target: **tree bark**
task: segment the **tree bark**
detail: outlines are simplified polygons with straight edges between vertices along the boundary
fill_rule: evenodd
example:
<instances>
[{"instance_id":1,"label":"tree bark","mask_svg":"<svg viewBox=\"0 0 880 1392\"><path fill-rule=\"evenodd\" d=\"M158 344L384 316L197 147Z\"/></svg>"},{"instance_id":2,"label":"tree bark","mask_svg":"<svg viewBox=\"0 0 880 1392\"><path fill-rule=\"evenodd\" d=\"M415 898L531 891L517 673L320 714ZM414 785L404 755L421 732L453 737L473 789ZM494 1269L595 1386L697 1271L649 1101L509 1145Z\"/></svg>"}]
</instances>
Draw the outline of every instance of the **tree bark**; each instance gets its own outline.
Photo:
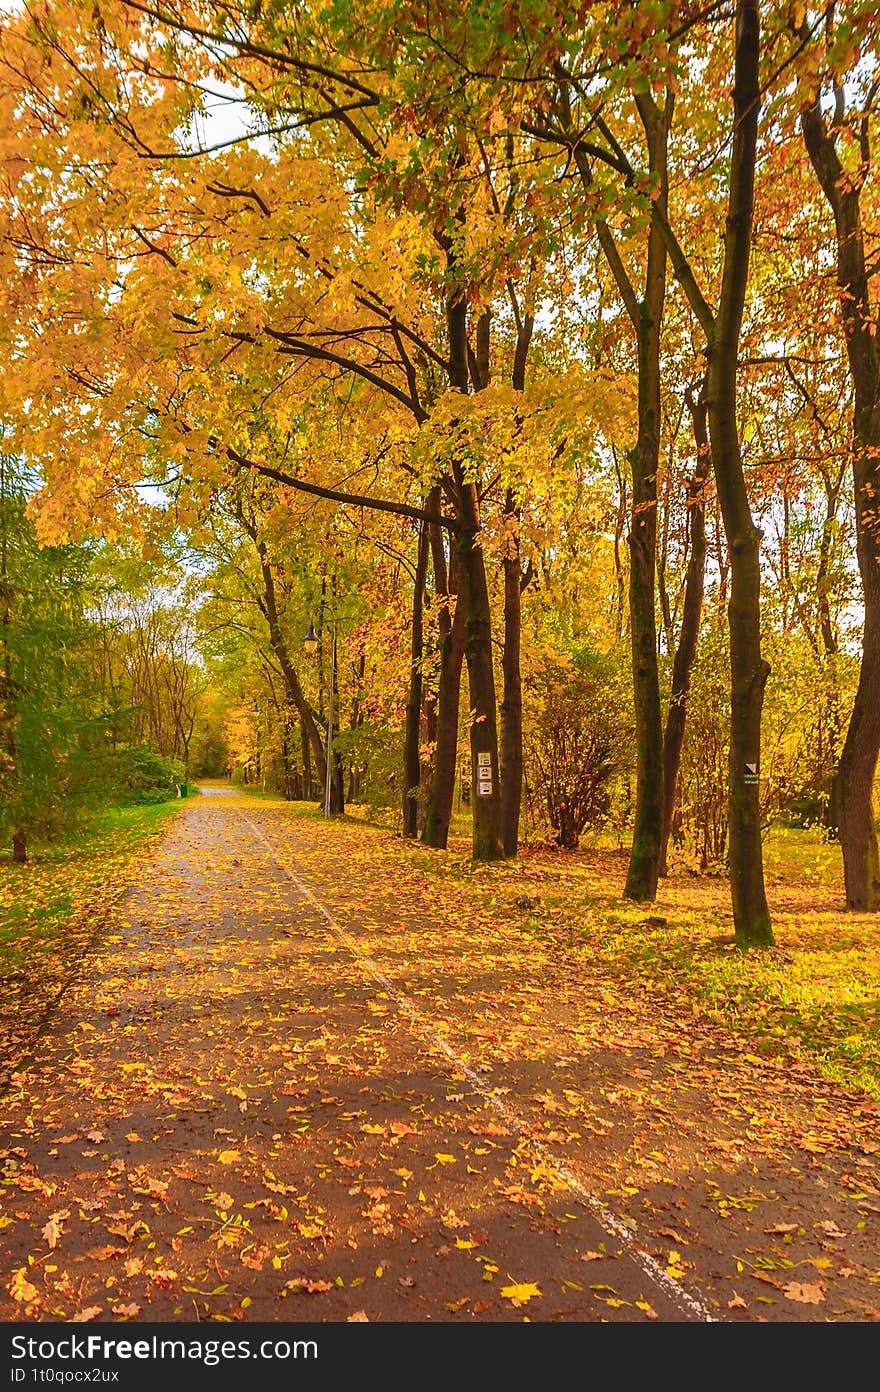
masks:
<instances>
[{"instance_id":1,"label":"tree bark","mask_svg":"<svg viewBox=\"0 0 880 1392\"><path fill-rule=\"evenodd\" d=\"M309 737L304 723L300 721L302 780L302 795L304 800L309 801L314 797L311 761L311 747Z\"/></svg>"},{"instance_id":2,"label":"tree bark","mask_svg":"<svg viewBox=\"0 0 880 1392\"><path fill-rule=\"evenodd\" d=\"M473 801L473 832L472 853L474 860L487 861L503 858L503 844L501 828L495 682L491 646L491 613L482 547L478 541L479 523L473 529L463 530L458 539L461 593L465 615L465 634L464 653L468 672L470 711L470 737ZM464 485L473 495L473 507L476 512L476 493L472 485ZM489 778L480 778L480 772L489 768Z\"/></svg>"},{"instance_id":3,"label":"tree bark","mask_svg":"<svg viewBox=\"0 0 880 1392\"><path fill-rule=\"evenodd\" d=\"M422 668L423 656L423 615L424 593L429 550L427 525L423 522L420 527L412 607L410 676L406 715L404 747L403 832L404 838L415 838L418 833L418 796L421 785L421 769L420 746L423 682ZM437 492L436 488L433 492L435 507Z\"/></svg>"},{"instance_id":4,"label":"tree bark","mask_svg":"<svg viewBox=\"0 0 880 1392\"><path fill-rule=\"evenodd\" d=\"M735 935L740 947L771 944L773 936L764 883L759 794L761 726L764 692L770 669L762 654L760 620L760 533L753 520L746 490L738 433L736 387L740 335L748 274L754 200L757 131L760 100L759 77L760 29L758 0L738 0L734 89L735 115L720 303L707 348L707 402L712 461L728 547L730 568L729 637L731 684L731 720L729 774L729 856Z\"/></svg>"},{"instance_id":5,"label":"tree bark","mask_svg":"<svg viewBox=\"0 0 880 1392\"><path fill-rule=\"evenodd\" d=\"M269 628L270 644L281 669L287 695L297 710L304 731L315 758L320 784L323 789L326 772L326 756L323 740L291 659L280 625L274 579L264 542L256 542L262 573L264 594L262 607Z\"/></svg>"},{"instance_id":6,"label":"tree bark","mask_svg":"<svg viewBox=\"0 0 880 1392\"><path fill-rule=\"evenodd\" d=\"M661 406L660 352L665 291L667 254L657 214L666 215L667 157L667 122L664 112L645 94L636 99L649 151L649 167L660 188L649 232L644 295L638 307L638 438L631 459L633 489L629 540L630 558L629 599L637 756L637 788L632 846L624 894L636 902L651 902L656 896L662 847L663 797L663 732L657 649L656 608L657 485L660 452Z\"/></svg>"},{"instance_id":7,"label":"tree bark","mask_svg":"<svg viewBox=\"0 0 880 1392\"><path fill-rule=\"evenodd\" d=\"M505 501L505 531L502 560L504 587L504 641L502 655L503 690L500 711L500 735L499 754L501 785L501 819L504 856L512 857L517 854L522 795L523 768L522 690L521 667L522 602L522 570L519 537L519 511L515 506L513 497L508 489Z\"/></svg>"},{"instance_id":8,"label":"tree bark","mask_svg":"<svg viewBox=\"0 0 880 1392\"><path fill-rule=\"evenodd\" d=\"M629 605L637 760L634 829L624 897L643 903L655 899L660 863L663 806L663 735L657 650L656 607L657 480L661 431L660 354L668 253L664 233L667 208L667 156L668 126L672 111L671 94L662 109L647 91L634 97L647 143L649 169L656 183L648 235L644 293L640 300L629 275L612 231L604 217L596 220L597 236L636 334L638 353L638 431L636 443L628 455L632 474L629 544ZM575 139L571 153L585 186L592 183L592 170L584 147ZM567 85L561 85L558 96L565 130L572 129Z\"/></svg>"},{"instance_id":9,"label":"tree bark","mask_svg":"<svg viewBox=\"0 0 880 1392\"><path fill-rule=\"evenodd\" d=\"M482 544L479 500L475 485L467 480L460 459L454 457L452 467L458 503L460 526L456 539L460 571L460 600L465 606L465 654L469 684L473 801L473 859L488 861L503 858L499 774L496 697L491 637L491 609ZM447 299L447 318L450 358L450 380L454 388L467 394L469 382L466 324L468 303L458 290ZM479 778L479 770L489 768L489 780Z\"/></svg>"},{"instance_id":10,"label":"tree bark","mask_svg":"<svg viewBox=\"0 0 880 1392\"><path fill-rule=\"evenodd\" d=\"M862 657L857 691L832 791L832 808L836 814L843 857L847 908L869 912L880 910L880 871L873 791L880 746L880 524L877 501L880 496L880 357L861 219L860 196L868 160L859 175L850 176L837 155L835 134L828 129L818 95L801 112L803 136L814 171L834 215L837 247L837 276L845 341L854 393L852 466L856 522L858 565L863 588L864 614ZM845 93L836 91L838 118L844 117Z\"/></svg>"},{"instance_id":11,"label":"tree bark","mask_svg":"<svg viewBox=\"0 0 880 1392\"><path fill-rule=\"evenodd\" d=\"M436 718L436 741L430 791L426 807L422 839L427 846L446 849L453 804L457 759L461 678L465 635L465 607L457 593L458 563L453 551L453 564L447 568L440 529L431 527L431 542L436 593L440 607L438 614L439 644L439 671Z\"/></svg>"},{"instance_id":12,"label":"tree bark","mask_svg":"<svg viewBox=\"0 0 880 1392\"><path fill-rule=\"evenodd\" d=\"M660 862L660 875L666 876L668 847L675 811L691 674L696 655L703 603L707 546L705 519L705 487L711 467L711 453L707 429L707 410L704 385L696 400L689 392L686 399L692 417L697 456L695 469L688 486L687 506L689 551L680 631L673 662L672 685L663 744L663 811Z\"/></svg>"},{"instance_id":13,"label":"tree bark","mask_svg":"<svg viewBox=\"0 0 880 1392\"><path fill-rule=\"evenodd\" d=\"M507 489L504 502L504 538L502 554L504 589L504 639L502 655L502 698L500 710L500 738L499 753L501 784L501 816L503 848L506 857L517 855L522 801L524 766L521 661L523 573L520 540L520 511L512 491ZM524 392L527 360L534 329L534 315L529 311L521 314L514 299L517 333L511 382L515 391Z\"/></svg>"}]
</instances>

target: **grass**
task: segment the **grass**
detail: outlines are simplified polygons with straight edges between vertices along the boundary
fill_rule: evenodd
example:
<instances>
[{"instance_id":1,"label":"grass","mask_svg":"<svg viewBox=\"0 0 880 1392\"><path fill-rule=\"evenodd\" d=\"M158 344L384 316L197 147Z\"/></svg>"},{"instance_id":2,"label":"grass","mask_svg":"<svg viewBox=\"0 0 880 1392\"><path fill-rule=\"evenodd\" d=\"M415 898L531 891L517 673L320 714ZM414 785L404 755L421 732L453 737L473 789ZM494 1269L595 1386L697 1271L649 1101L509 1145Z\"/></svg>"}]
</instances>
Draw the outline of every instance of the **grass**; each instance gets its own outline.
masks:
<instances>
[{"instance_id":1,"label":"grass","mask_svg":"<svg viewBox=\"0 0 880 1392\"><path fill-rule=\"evenodd\" d=\"M701 875L683 866L673 869L653 904L632 904L622 898L628 855L605 847L568 853L546 847L525 847L516 861L477 866L469 858L466 837L451 837L449 854L421 858L429 873L458 881L463 895L521 932L525 951L537 940L583 962L585 975L625 982L631 991L675 1006L687 1022L719 1028L725 1041L754 1056L781 1055L816 1066L830 1081L880 1097L880 937L878 915L845 912L839 846L826 844L812 831L779 830L770 835L765 854L767 888L777 946L742 953L733 946L729 888L723 876Z\"/></svg>"},{"instance_id":2,"label":"grass","mask_svg":"<svg viewBox=\"0 0 880 1392\"><path fill-rule=\"evenodd\" d=\"M113 902L130 881L145 844L164 828L182 804L176 801L163 804L105 809L76 834L55 843L35 847L26 865L15 865L8 854L0 858L0 1023L3 1037L0 1071L3 1075L30 1045L47 1008L59 993Z\"/></svg>"}]
</instances>

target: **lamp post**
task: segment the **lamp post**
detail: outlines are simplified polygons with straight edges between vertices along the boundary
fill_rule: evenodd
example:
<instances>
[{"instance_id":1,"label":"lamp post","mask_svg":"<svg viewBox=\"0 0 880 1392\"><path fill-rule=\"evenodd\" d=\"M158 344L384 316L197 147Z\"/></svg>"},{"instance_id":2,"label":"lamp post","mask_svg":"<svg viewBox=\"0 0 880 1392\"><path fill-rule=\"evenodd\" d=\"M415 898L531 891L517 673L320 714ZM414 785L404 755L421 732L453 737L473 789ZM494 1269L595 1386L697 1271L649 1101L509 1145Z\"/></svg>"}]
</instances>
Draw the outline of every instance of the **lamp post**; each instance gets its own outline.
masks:
<instances>
[{"instance_id":1,"label":"lamp post","mask_svg":"<svg viewBox=\"0 0 880 1392\"><path fill-rule=\"evenodd\" d=\"M329 687L325 769L325 779L323 813L325 819L330 817L334 704L337 651L336 619L334 613L332 628L330 682ZM309 656L316 652L319 640L310 621L309 629L303 640L303 649Z\"/></svg>"}]
</instances>

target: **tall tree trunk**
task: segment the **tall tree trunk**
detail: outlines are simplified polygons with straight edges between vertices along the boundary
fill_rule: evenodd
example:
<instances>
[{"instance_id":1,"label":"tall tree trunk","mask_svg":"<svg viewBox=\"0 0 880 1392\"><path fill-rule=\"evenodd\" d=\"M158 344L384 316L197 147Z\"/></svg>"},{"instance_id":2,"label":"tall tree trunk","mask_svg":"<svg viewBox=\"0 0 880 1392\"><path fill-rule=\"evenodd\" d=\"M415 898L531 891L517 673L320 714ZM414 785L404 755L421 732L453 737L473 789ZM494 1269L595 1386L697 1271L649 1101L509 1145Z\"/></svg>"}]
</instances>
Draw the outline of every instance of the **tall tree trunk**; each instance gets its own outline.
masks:
<instances>
[{"instance_id":1,"label":"tall tree trunk","mask_svg":"<svg viewBox=\"0 0 880 1392\"><path fill-rule=\"evenodd\" d=\"M309 801L313 799L314 795L311 761L311 746L306 726L300 721L302 782L302 795L304 800Z\"/></svg>"},{"instance_id":2,"label":"tall tree trunk","mask_svg":"<svg viewBox=\"0 0 880 1392\"><path fill-rule=\"evenodd\" d=\"M686 398L692 419L696 448L696 466L687 490L687 506L689 551L680 631L673 662L672 685L663 744L663 811L660 865L660 875L666 876L668 847L675 811L691 674L696 654L702 612L707 544L705 520L705 487L711 467L711 454L707 429L707 411L704 382L700 395L695 399L689 391Z\"/></svg>"},{"instance_id":3,"label":"tall tree trunk","mask_svg":"<svg viewBox=\"0 0 880 1392\"><path fill-rule=\"evenodd\" d=\"M326 772L326 758L323 740L291 659L280 625L273 574L265 544L258 541L257 546L262 571L264 595L261 606L269 628L271 646L282 672L287 696L296 708L313 753L322 787Z\"/></svg>"},{"instance_id":4,"label":"tall tree trunk","mask_svg":"<svg viewBox=\"0 0 880 1392\"><path fill-rule=\"evenodd\" d=\"M500 711L500 736L499 753L501 784L501 821L504 855L511 857L517 854L522 795L523 773L522 687L521 672L522 594L523 581L519 537L519 510L515 505L512 493L508 490L505 501L505 529L502 560L504 587L504 641L502 653L503 690Z\"/></svg>"},{"instance_id":5,"label":"tall tree trunk","mask_svg":"<svg viewBox=\"0 0 880 1392\"><path fill-rule=\"evenodd\" d=\"M657 477L659 465L661 420L660 353L666 280L667 145L673 98L669 93L662 108L647 91L636 95L635 102L645 133L650 171L657 183L648 234L647 257L643 297L639 298L607 220L597 217L595 231L636 334L638 350L638 437L629 457L633 484L630 517L629 548L630 552L629 601L637 759L637 783L633 838L624 896L643 903L655 898L659 872L663 802L662 722L657 651L656 598ZM563 127L569 137L572 157L585 185L592 185L593 177L587 150L572 124L568 82L561 83L556 94Z\"/></svg>"},{"instance_id":6,"label":"tall tree trunk","mask_svg":"<svg viewBox=\"0 0 880 1392\"><path fill-rule=\"evenodd\" d=\"M470 737L473 801L473 826L472 855L475 860L487 861L503 858L503 847L501 829L495 681L491 645L491 616L483 553L477 524L473 529L462 529L457 539L460 567L460 602L464 603L465 625L464 653L468 672L470 710ZM476 513L476 493L472 485L464 485L473 492L472 505Z\"/></svg>"},{"instance_id":7,"label":"tall tree trunk","mask_svg":"<svg viewBox=\"0 0 880 1392\"><path fill-rule=\"evenodd\" d=\"M7 479L6 458L0 446L0 590L3 600L2 641L3 657L3 681L0 695L4 704L11 704L14 686L9 641L9 633L12 621L8 559ZM17 778L17 753L15 737L16 711L7 709L4 713L9 721L6 739L6 750L13 778ZM27 863L26 832L20 824L12 831L12 858L15 863L22 864Z\"/></svg>"},{"instance_id":8,"label":"tall tree trunk","mask_svg":"<svg viewBox=\"0 0 880 1392\"><path fill-rule=\"evenodd\" d=\"M422 838L425 845L446 849L452 811L457 763L460 693L465 634L465 607L457 593L458 561L454 551L448 568L439 527L431 527L431 543L436 593L438 597L439 663L436 721L436 740L430 791L426 807Z\"/></svg>"},{"instance_id":9,"label":"tall tree trunk","mask_svg":"<svg viewBox=\"0 0 880 1392\"><path fill-rule=\"evenodd\" d=\"M410 671L404 744L403 807L403 837L414 838L418 833L418 796L421 784L420 742L423 681L422 669L423 657L423 615L424 595L429 549L428 527L424 522L420 525L412 607ZM429 510L436 505L438 490L434 489L428 504Z\"/></svg>"},{"instance_id":10,"label":"tall tree trunk","mask_svg":"<svg viewBox=\"0 0 880 1392\"><path fill-rule=\"evenodd\" d=\"M760 598L760 533L753 520L746 489L738 433L736 385L740 335L748 274L753 212L757 130L760 101L759 74L760 32L758 0L738 0L734 92L735 115L721 293L717 316L707 347L707 407L713 466L728 547L730 567L729 636L731 683L731 720L729 774L729 856L735 935L740 947L771 944L773 936L764 883L759 795L761 723L765 687L770 668L761 651Z\"/></svg>"},{"instance_id":11,"label":"tall tree trunk","mask_svg":"<svg viewBox=\"0 0 880 1392\"><path fill-rule=\"evenodd\" d=\"M863 128L863 167L855 176L847 172L836 151L836 134L828 129L818 95L801 113L804 139L815 173L834 215L837 247L837 273L843 326L854 395L852 466L857 536L857 557L863 589L864 615L862 658L855 700L834 783L832 803L836 812L843 857L847 908L870 912L880 909L880 868L873 793L880 743L880 521L877 501L880 496L880 352L861 222L860 195L869 161L867 116ZM845 117L845 92L837 89L835 119L839 125Z\"/></svg>"},{"instance_id":12,"label":"tall tree trunk","mask_svg":"<svg viewBox=\"0 0 880 1392\"><path fill-rule=\"evenodd\" d=\"M521 659L522 617L522 594L525 587L520 546L520 511L512 491L507 489L504 502L504 539L502 557L504 588L504 638L502 654L502 672L503 686L500 713L500 732L501 818L504 855L511 857L517 854L523 789L523 737ZM517 333L511 381L515 391L524 392L527 360L534 329L534 316L529 310L522 314L511 289Z\"/></svg>"},{"instance_id":13,"label":"tall tree trunk","mask_svg":"<svg viewBox=\"0 0 880 1392\"><path fill-rule=\"evenodd\" d=\"M636 802L632 846L624 894L641 903L655 899L661 858L663 806L663 736L657 646L656 611L657 479L660 452L661 396L660 352L665 291L667 254L658 218L653 215L649 232L644 295L638 307L638 439L631 457L633 491L629 539L630 559L629 598L637 760ZM666 216L667 117L651 98L643 95L637 102L647 141L650 171L658 181L657 213Z\"/></svg>"},{"instance_id":14,"label":"tall tree trunk","mask_svg":"<svg viewBox=\"0 0 880 1392\"><path fill-rule=\"evenodd\" d=\"M460 601L465 605L465 654L469 684L473 801L473 859L486 861L503 858L497 727L497 708L491 635L491 610L484 558L479 501L475 485L467 480L460 459L452 461L460 524L456 539L460 569ZM446 301L450 357L450 379L453 387L467 394L469 382L466 324L468 307L463 294L457 290Z\"/></svg>"}]
</instances>

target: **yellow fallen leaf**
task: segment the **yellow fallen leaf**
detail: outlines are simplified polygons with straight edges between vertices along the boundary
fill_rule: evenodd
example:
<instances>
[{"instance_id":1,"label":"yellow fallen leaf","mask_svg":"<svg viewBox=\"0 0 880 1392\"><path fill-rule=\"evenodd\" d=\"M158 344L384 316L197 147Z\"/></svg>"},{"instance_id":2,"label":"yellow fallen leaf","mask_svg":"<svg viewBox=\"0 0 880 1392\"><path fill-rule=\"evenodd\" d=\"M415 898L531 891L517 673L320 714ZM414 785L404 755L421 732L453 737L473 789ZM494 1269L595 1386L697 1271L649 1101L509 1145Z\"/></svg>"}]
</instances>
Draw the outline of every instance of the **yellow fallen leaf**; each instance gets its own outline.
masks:
<instances>
[{"instance_id":1,"label":"yellow fallen leaf","mask_svg":"<svg viewBox=\"0 0 880 1392\"><path fill-rule=\"evenodd\" d=\"M527 1303L534 1297L540 1297L542 1293L538 1285L521 1283L504 1287L500 1290L502 1297L509 1300L517 1308Z\"/></svg>"},{"instance_id":2,"label":"yellow fallen leaf","mask_svg":"<svg viewBox=\"0 0 880 1392\"><path fill-rule=\"evenodd\" d=\"M38 1295L37 1288L27 1279L26 1268L20 1267L13 1275L8 1287L9 1292L15 1300L24 1303L29 1303L37 1299Z\"/></svg>"},{"instance_id":3,"label":"yellow fallen leaf","mask_svg":"<svg viewBox=\"0 0 880 1392\"><path fill-rule=\"evenodd\" d=\"M224 1150L220 1152L218 1158L221 1164L230 1165L235 1163L240 1160L241 1156L238 1150L231 1149L229 1150Z\"/></svg>"}]
</instances>

